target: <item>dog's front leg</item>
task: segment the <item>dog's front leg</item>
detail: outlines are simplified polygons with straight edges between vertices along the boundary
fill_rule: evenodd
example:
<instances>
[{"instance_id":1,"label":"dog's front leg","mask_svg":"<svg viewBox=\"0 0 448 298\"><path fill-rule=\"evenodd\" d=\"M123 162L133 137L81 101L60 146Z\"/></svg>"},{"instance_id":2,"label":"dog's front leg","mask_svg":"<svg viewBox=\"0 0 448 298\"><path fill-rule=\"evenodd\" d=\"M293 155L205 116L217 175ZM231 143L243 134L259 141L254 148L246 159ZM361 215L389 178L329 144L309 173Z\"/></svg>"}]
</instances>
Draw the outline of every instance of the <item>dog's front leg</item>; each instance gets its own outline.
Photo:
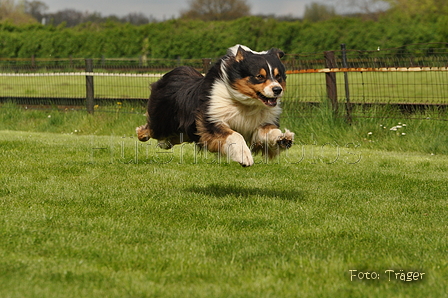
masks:
<instances>
[{"instance_id":1,"label":"dog's front leg","mask_svg":"<svg viewBox=\"0 0 448 298\"><path fill-rule=\"evenodd\" d=\"M291 147L294 140L295 134L287 129L286 128L284 134L275 124L267 124L260 127L259 128L252 141L252 143L257 145L264 155L268 155L271 159L279 154L281 150L287 149Z\"/></svg>"},{"instance_id":2,"label":"dog's front leg","mask_svg":"<svg viewBox=\"0 0 448 298\"><path fill-rule=\"evenodd\" d=\"M236 132L225 126L215 126L212 131L204 129L199 129L200 141L200 145L210 152L216 152L219 154L226 156L230 159L239 163L244 167L251 166L254 164L254 161L250 150L243 136L237 132Z\"/></svg>"},{"instance_id":3,"label":"dog's front leg","mask_svg":"<svg viewBox=\"0 0 448 298\"><path fill-rule=\"evenodd\" d=\"M226 139L223 147L222 148L224 152L223 153L231 159L235 161L240 163L244 167L254 165L254 161L250 150L246 143L246 142L242 135L236 132L231 133Z\"/></svg>"}]
</instances>

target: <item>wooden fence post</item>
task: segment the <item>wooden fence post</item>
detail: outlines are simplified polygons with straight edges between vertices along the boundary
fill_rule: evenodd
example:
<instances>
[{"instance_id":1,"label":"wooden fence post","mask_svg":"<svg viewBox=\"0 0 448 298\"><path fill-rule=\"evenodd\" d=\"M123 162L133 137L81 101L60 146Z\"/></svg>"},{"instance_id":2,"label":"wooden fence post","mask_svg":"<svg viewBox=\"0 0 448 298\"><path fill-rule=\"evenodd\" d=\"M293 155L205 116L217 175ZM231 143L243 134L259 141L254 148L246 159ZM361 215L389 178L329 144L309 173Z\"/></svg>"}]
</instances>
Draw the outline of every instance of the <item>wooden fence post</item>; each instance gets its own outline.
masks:
<instances>
[{"instance_id":1,"label":"wooden fence post","mask_svg":"<svg viewBox=\"0 0 448 298\"><path fill-rule=\"evenodd\" d=\"M326 74L326 85L327 95L332 105L333 111L336 115L338 111L337 91L336 78L336 73L328 72ZM328 68L337 68L335 56L334 51L326 51L324 52L325 60L325 67Z\"/></svg>"},{"instance_id":2,"label":"wooden fence post","mask_svg":"<svg viewBox=\"0 0 448 298\"><path fill-rule=\"evenodd\" d=\"M204 58L202 59L203 65L203 73L206 74L207 74L208 71L210 67L212 59L208 58Z\"/></svg>"},{"instance_id":3,"label":"wooden fence post","mask_svg":"<svg viewBox=\"0 0 448 298\"><path fill-rule=\"evenodd\" d=\"M345 89L346 99L346 118L348 123L352 125L352 105L350 101L349 83L348 78L348 73L344 72ZM346 46L345 44L341 44L342 58L342 63L344 68L348 68L346 53Z\"/></svg>"},{"instance_id":4,"label":"wooden fence post","mask_svg":"<svg viewBox=\"0 0 448 298\"><path fill-rule=\"evenodd\" d=\"M86 106L88 113L93 114L94 112L94 83L93 76L89 75L86 75ZM86 72L88 73L92 73L93 71L93 60L91 59L87 59L85 60L86 66Z\"/></svg>"}]
</instances>

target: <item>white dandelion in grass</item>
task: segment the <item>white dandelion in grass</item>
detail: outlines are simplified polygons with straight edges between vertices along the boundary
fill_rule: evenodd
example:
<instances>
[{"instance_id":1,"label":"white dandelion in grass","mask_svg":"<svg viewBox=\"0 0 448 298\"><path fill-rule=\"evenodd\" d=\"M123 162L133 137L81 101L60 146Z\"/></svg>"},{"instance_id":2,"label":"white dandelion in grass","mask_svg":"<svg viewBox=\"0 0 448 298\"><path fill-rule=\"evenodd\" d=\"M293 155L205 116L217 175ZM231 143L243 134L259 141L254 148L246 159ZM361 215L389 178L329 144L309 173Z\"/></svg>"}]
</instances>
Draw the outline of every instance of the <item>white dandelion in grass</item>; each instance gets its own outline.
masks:
<instances>
[{"instance_id":1,"label":"white dandelion in grass","mask_svg":"<svg viewBox=\"0 0 448 298\"><path fill-rule=\"evenodd\" d=\"M407 124L400 122L397 123L397 124L391 127L387 127L389 126L383 124L379 124L379 128L382 129L388 129L386 130L392 131L398 136L405 136L406 134L407 133L401 131L407 127ZM371 132L367 132L367 137L372 137L375 131L369 131Z\"/></svg>"},{"instance_id":2,"label":"white dandelion in grass","mask_svg":"<svg viewBox=\"0 0 448 298\"><path fill-rule=\"evenodd\" d=\"M402 127L406 127L406 124L402 124L401 122L397 124L397 125L390 128L390 131L399 131L397 130L404 128Z\"/></svg>"}]
</instances>

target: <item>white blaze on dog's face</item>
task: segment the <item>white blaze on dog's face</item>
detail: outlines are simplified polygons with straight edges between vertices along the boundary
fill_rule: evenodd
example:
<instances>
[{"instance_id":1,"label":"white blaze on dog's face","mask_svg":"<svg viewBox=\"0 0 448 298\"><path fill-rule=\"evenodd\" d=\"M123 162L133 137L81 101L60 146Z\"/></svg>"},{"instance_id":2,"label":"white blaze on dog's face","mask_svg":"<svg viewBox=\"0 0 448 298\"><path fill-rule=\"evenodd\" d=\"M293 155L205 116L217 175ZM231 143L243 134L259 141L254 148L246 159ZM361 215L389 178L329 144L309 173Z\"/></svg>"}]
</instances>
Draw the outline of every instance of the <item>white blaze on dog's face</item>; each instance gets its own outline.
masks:
<instances>
[{"instance_id":1,"label":"white blaze on dog's face","mask_svg":"<svg viewBox=\"0 0 448 298\"><path fill-rule=\"evenodd\" d=\"M234 51L234 60L227 69L228 79L234 90L263 104L268 107L275 107L282 96L286 86L286 81L285 68L280 59L285 54L281 51L274 48L265 52L254 52L247 48L240 47L235 51L235 47L230 49Z\"/></svg>"}]
</instances>

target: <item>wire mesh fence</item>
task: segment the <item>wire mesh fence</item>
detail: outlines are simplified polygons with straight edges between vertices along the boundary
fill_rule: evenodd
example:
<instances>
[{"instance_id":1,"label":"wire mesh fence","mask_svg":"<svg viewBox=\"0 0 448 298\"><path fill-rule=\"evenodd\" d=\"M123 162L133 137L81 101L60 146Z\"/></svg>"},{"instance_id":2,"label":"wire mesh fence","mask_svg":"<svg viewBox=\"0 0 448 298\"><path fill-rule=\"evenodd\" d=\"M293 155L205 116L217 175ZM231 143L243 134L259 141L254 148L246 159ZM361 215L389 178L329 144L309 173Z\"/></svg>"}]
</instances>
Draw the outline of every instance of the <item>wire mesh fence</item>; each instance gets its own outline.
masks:
<instances>
[{"instance_id":1,"label":"wire mesh fence","mask_svg":"<svg viewBox=\"0 0 448 298\"><path fill-rule=\"evenodd\" d=\"M348 118L358 112L363 112L365 107L376 106L384 106L395 107L402 111L412 112L417 110L434 109L441 111L446 111L448 107L448 43L439 43L435 44L421 44L398 48L369 51L345 50L294 55L289 55L285 61L288 71L289 97L297 102L322 103L328 99L334 110L345 110ZM443 117L447 118L446 113Z\"/></svg>"},{"instance_id":2,"label":"wire mesh fence","mask_svg":"<svg viewBox=\"0 0 448 298\"><path fill-rule=\"evenodd\" d=\"M143 56L136 58L91 58L95 72L110 72L131 73L164 73L175 67L183 65L191 66L195 68L202 69L206 63L211 59L152 59L148 59ZM86 58L60 58L56 59L44 58L37 58L31 57L29 58L0 58L0 73L25 73L46 72L50 73L73 72L83 72L86 68Z\"/></svg>"},{"instance_id":3,"label":"wire mesh fence","mask_svg":"<svg viewBox=\"0 0 448 298\"><path fill-rule=\"evenodd\" d=\"M426 44L426 48L419 47L415 48L398 48L373 51L365 51L349 50L345 51L347 59L344 66L342 58L344 51L332 51L333 57L332 61L328 61L328 52L297 55L291 55L286 62L288 69L293 76L289 75L288 80L297 80L296 85L302 85L301 89L295 96L301 99L312 101L319 101L328 94L326 87L326 79L322 73L336 72L336 82L337 101L342 102L346 101L345 78L341 73L348 73L348 83L351 98L354 103L379 103L386 104L390 103L417 104L448 104L448 43L444 44Z\"/></svg>"},{"instance_id":4,"label":"wire mesh fence","mask_svg":"<svg viewBox=\"0 0 448 298\"><path fill-rule=\"evenodd\" d=\"M347 75L351 99L353 103L364 104L418 104L427 105L448 104L448 68L442 69L405 69L388 68L381 70L363 70L348 68L349 69L326 69L327 71L309 73L305 72L299 73L294 71L288 75L288 84L294 88L288 88L288 96L300 101L319 102L327 96L327 89L326 80L323 73L337 73L335 84L337 95L337 101L342 102L346 100L346 90L344 72L349 74Z\"/></svg>"},{"instance_id":5,"label":"wire mesh fence","mask_svg":"<svg viewBox=\"0 0 448 298\"><path fill-rule=\"evenodd\" d=\"M283 59L287 70L287 90L283 100L289 108L294 108L294 104L318 104L330 100L334 108L348 103L353 106L366 105L397 105L407 107L422 107L433 106L445 109L448 105L448 43L437 44L413 45L399 48L370 51L347 50L302 54L289 54ZM87 59L70 58L64 59L40 59L32 57L28 59L0 59L0 101L13 101L19 104L30 105L68 105L85 107L88 94L86 80L89 76L93 82L92 93L94 105L126 101L141 105L145 103L150 94L150 84L159 79L161 75L178 66L188 65L205 74L215 59L146 59L142 57L134 59L91 59L92 69L87 69Z\"/></svg>"}]
</instances>

